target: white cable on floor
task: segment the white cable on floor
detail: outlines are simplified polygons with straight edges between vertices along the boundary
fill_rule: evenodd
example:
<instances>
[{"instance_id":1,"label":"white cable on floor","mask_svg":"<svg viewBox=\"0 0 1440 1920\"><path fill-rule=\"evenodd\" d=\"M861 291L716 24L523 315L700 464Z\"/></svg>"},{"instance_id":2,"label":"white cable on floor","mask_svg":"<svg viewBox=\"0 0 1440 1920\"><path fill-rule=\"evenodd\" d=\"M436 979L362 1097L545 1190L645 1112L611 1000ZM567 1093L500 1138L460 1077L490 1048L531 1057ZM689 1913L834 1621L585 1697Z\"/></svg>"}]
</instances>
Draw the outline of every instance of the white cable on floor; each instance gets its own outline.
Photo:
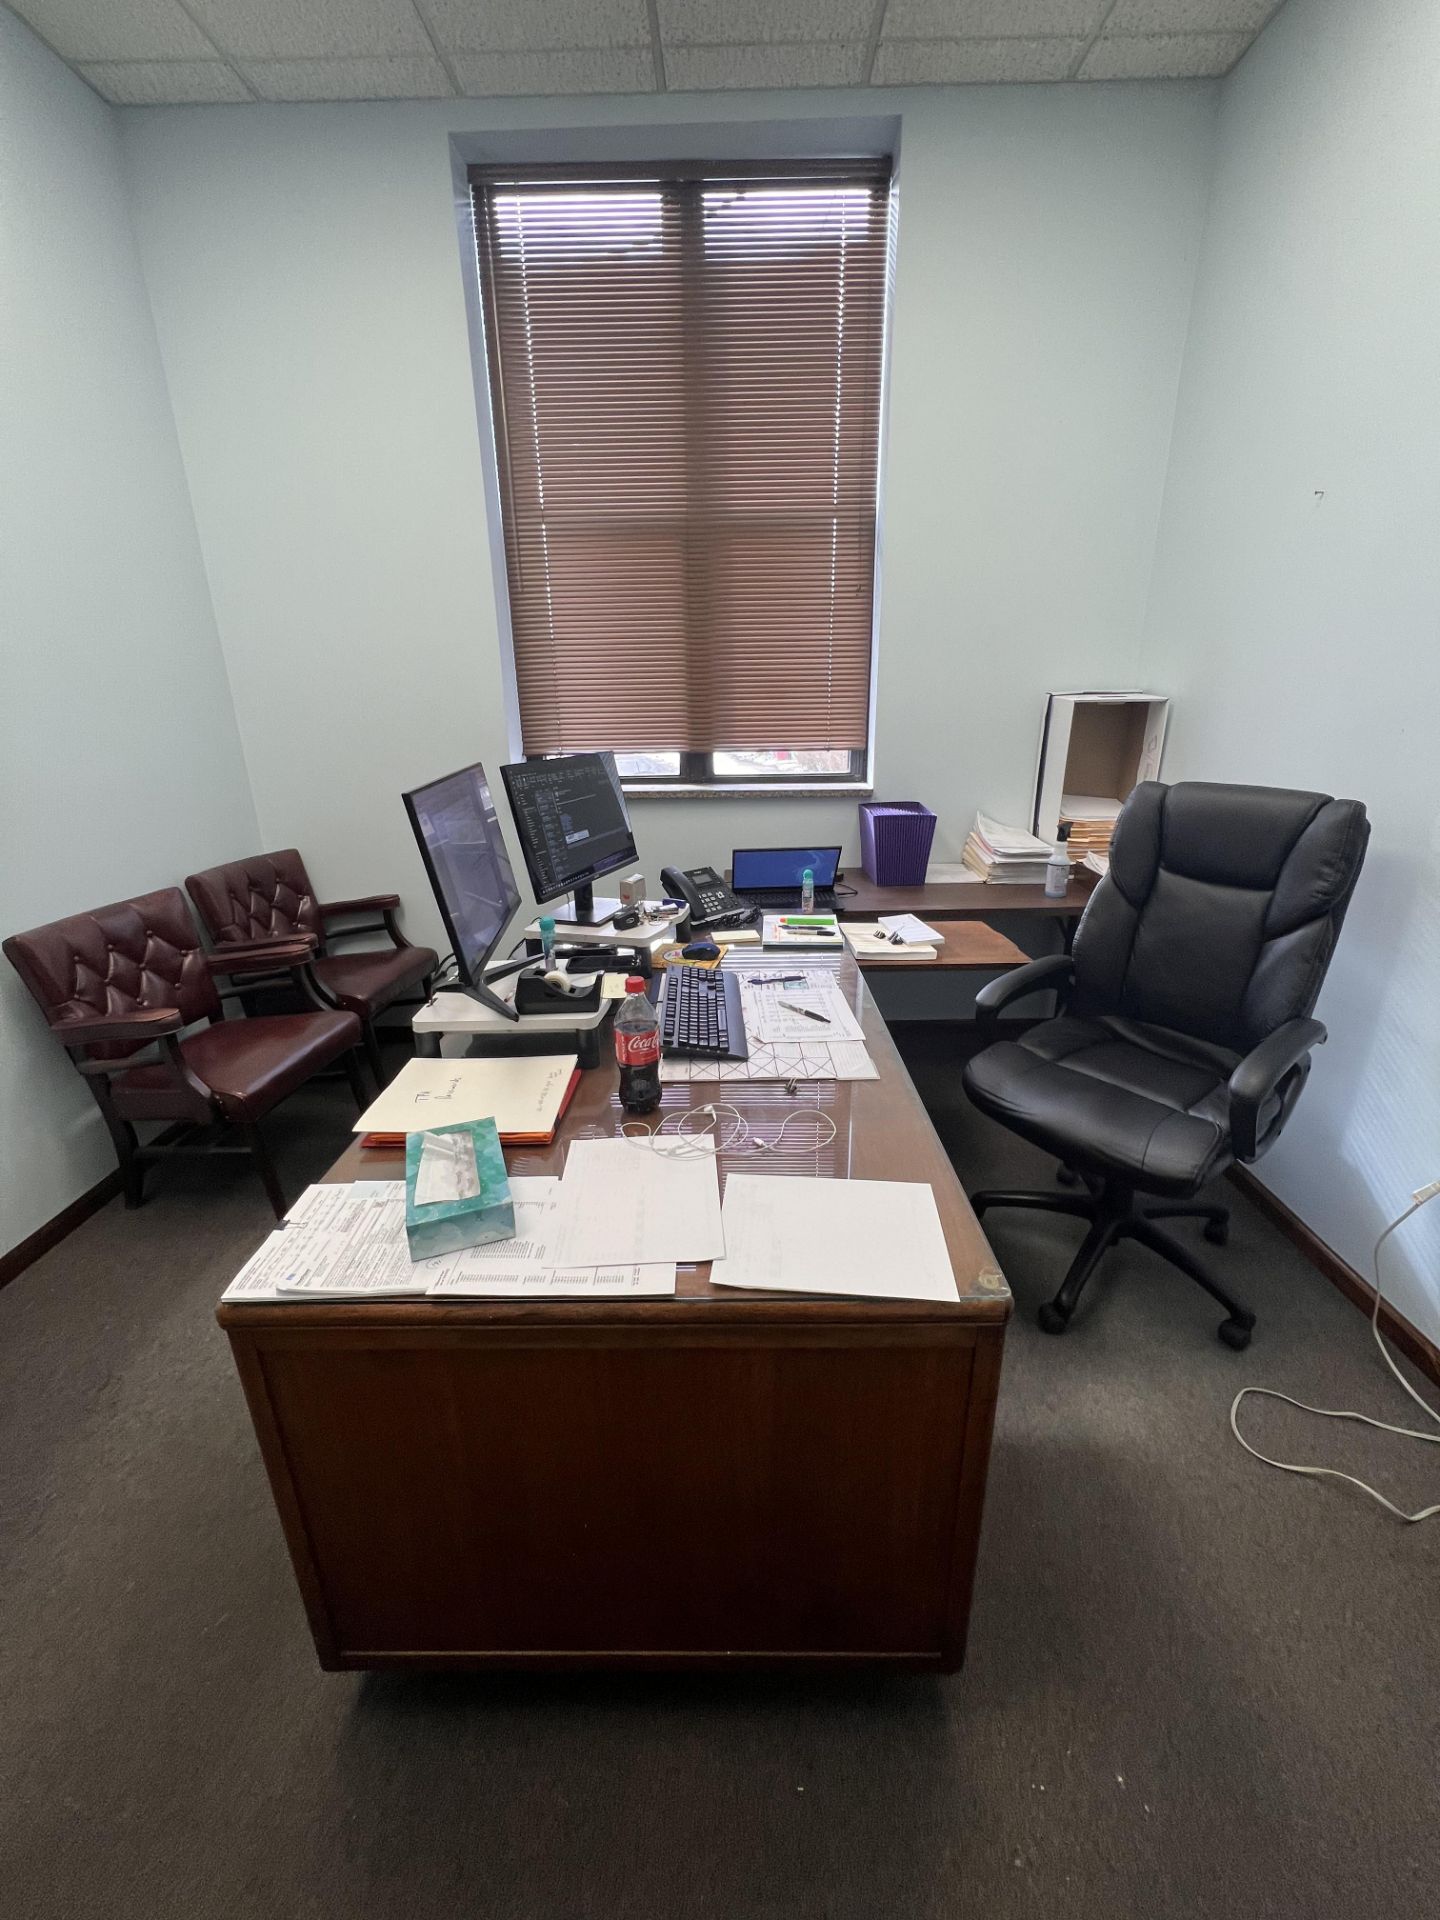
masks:
<instances>
[{"instance_id":1,"label":"white cable on floor","mask_svg":"<svg viewBox=\"0 0 1440 1920\"><path fill-rule=\"evenodd\" d=\"M817 1108L800 1108L786 1114L773 1141L753 1136L747 1121L738 1109L728 1103L707 1103L699 1107L683 1109L663 1117L653 1128L638 1120L622 1124L623 1136L639 1145L652 1145L661 1140L680 1159L708 1153L771 1155L815 1153L835 1140L837 1128L832 1118ZM786 1144L787 1130L797 1122L814 1121L814 1137L793 1145ZM721 1115L729 1116L729 1133L722 1133ZM701 1126L686 1126L687 1120L703 1120ZM673 1119L674 1128L665 1131Z\"/></svg>"},{"instance_id":2,"label":"white cable on floor","mask_svg":"<svg viewBox=\"0 0 1440 1920\"><path fill-rule=\"evenodd\" d=\"M1253 1457L1279 1470L1306 1476L1338 1479L1358 1488L1403 1522L1419 1523L1440 1513L1440 1502L1413 1513L1405 1513L1367 1483L1336 1469L1283 1462L1262 1453L1240 1434L1237 1418L1240 1402L1249 1394L1273 1398L1320 1417L1349 1420L1431 1444L1440 1444L1440 1432L1407 1429L1354 1411L1317 1408L1272 1389L1248 1386L1237 1393L1230 1408L1230 1423L1236 1439ZM1375 1296L1371 1319L1373 1336L1387 1365L1405 1391L1427 1416L1440 1426L1440 1413L1429 1405L1404 1377L1380 1334L1379 1317L1382 1298L1380 1264L1380 1252L1387 1238L1440 1192L1440 1180L1416 1192L1413 1203L1384 1229L1377 1240L1372 1256Z\"/></svg>"}]
</instances>

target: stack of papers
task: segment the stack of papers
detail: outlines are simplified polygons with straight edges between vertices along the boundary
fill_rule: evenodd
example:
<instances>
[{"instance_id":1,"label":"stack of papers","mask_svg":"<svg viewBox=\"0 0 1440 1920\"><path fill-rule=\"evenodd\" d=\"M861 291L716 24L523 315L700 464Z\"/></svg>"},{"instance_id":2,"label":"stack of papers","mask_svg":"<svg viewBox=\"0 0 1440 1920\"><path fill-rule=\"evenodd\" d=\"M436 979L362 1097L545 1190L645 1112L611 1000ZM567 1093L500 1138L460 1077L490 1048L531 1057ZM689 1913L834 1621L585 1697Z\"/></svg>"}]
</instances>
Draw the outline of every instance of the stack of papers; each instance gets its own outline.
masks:
<instances>
[{"instance_id":1,"label":"stack of papers","mask_svg":"<svg viewBox=\"0 0 1440 1920\"><path fill-rule=\"evenodd\" d=\"M1005 825L980 812L963 850L964 863L989 883L1044 884L1046 863L1052 854L1051 846L1025 830Z\"/></svg>"},{"instance_id":2,"label":"stack of papers","mask_svg":"<svg viewBox=\"0 0 1440 1920\"><path fill-rule=\"evenodd\" d=\"M939 944L931 940L893 942L883 922L847 922L843 926L844 937L859 960L885 959L932 960L939 957Z\"/></svg>"},{"instance_id":3,"label":"stack of papers","mask_svg":"<svg viewBox=\"0 0 1440 1920\"><path fill-rule=\"evenodd\" d=\"M675 1289L674 1263L610 1261L573 1265L558 1256L555 1242L561 1182L554 1178L515 1178L510 1182L517 1223L514 1237L412 1262L404 1231L404 1182L360 1182L307 1188L282 1227L271 1234L222 1296L229 1301L333 1300L419 1297L576 1298L671 1294Z\"/></svg>"},{"instance_id":4,"label":"stack of papers","mask_svg":"<svg viewBox=\"0 0 1440 1920\"><path fill-rule=\"evenodd\" d=\"M777 950L841 950L842 944L837 916L833 914L767 914L762 919L762 938L764 947Z\"/></svg>"},{"instance_id":5,"label":"stack of papers","mask_svg":"<svg viewBox=\"0 0 1440 1920\"><path fill-rule=\"evenodd\" d=\"M1103 796L1064 793L1061 798L1059 822L1070 827L1067 846L1072 861L1083 861L1091 854L1108 861L1111 840L1122 802Z\"/></svg>"},{"instance_id":6,"label":"stack of papers","mask_svg":"<svg viewBox=\"0 0 1440 1920\"><path fill-rule=\"evenodd\" d=\"M502 1143L548 1145L581 1077L576 1055L566 1054L502 1057L469 1060L413 1058L407 1062L355 1124L354 1131L366 1136L365 1145L401 1144L407 1133L494 1118Z\"/></svg>"}]
</instances>

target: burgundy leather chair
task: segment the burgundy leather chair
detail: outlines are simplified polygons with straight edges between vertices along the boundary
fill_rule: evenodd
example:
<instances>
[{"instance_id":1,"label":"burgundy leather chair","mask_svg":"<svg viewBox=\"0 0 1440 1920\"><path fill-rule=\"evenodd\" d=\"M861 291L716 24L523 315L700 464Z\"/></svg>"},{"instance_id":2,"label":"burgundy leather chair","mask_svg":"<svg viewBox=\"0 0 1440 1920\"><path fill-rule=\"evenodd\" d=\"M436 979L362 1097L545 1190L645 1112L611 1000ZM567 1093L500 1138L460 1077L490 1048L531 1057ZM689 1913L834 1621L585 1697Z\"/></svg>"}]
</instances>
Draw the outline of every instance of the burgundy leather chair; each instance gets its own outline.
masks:
<instances>
[{"instance_id":1,"label":"burgundy leather chair","mask_svg":"<svg viewBox=\"0 0 1440 1920\"><path fill-rule=\"evenodd\" d=\"M363 1110L368 1097L357 1048L362 1034L356 1014L327 1007L306 983L311 942L299 939L206 952L180 889L168 888L44 925L6 939L2 947L91 1088L117 1150L127 1207L142 1203L145 1165L175 1152L251 1152L277 1217L283 1218L286 1203L259 1125L264 1115L315 1073L339 1061ZM309 1011L226 1019L215 979L241 971L285 977L308 999ZM245 1136L245 1148L194 1144L193 1128L237 1125ZM178 1135L141 1146L135 1122L181 1123Z\"/></svg>"},{"instance_id":2,"label":"burgundy leather chair","mask_svg":"<svg viewBox=\"0 0 1440 1920\"><path fill-rule=\"evenodd\" d=\"M312 972L326 1000L360 1018L367 1056L378 1086L383 1078L374 1023L378 1014L414 988L413 999L427 1000L438 957L433 949L408 944L394 919L400 896L383 894L319 904L298 850L289 849L220 865L188 877L185 884L204 925L217 947L303 937L313 944ZM349 952L333 952L331 943L354 935L384 931L392 946ZM379 921L332 929L330 922L368 912L381 914Z\"/></svg>"}]
</instances>

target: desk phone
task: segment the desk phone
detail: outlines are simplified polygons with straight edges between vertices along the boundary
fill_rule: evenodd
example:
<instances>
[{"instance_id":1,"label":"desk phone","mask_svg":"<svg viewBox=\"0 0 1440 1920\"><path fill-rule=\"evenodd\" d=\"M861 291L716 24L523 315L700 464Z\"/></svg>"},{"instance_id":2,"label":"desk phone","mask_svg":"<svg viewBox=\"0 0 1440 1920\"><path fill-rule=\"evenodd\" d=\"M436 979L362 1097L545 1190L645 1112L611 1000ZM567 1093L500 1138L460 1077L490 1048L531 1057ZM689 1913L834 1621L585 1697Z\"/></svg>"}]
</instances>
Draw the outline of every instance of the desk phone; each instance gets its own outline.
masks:
<instances>
[{"instance_id":1,"label":"desk phone","mask_svg":"<svg viewBox=\"0 0 1440 1920\"><path fill-rule=\"evenodd\" d=\"M747 926L757 917L755 909L731 890L713 868L703 867L684 871L668 866L661 871L661 885L667 897L684 900L690 909L692 925L697 931L703 928L723 928Z\"/></svg>"}]
</instances>

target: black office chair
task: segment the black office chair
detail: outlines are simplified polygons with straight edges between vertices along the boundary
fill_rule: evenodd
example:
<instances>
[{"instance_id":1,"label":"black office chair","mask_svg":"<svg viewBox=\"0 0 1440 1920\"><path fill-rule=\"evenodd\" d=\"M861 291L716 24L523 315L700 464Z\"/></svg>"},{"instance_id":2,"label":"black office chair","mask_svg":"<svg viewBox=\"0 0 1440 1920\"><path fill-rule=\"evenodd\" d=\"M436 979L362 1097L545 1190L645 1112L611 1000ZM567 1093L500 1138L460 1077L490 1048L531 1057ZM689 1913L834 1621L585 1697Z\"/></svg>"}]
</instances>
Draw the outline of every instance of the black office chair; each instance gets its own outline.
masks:
<instances>
[{"instance_id":1,"label":"black office chair","mask_svg":"<svg viewBox=\"0 0 1440 1920\"><path fill-rule=\"evenodd\" d=\"M1218 1337L1236 1350L1248 1346L1255 1320L1157 1220L1201 1218L1207 1241L1224 1245L1229 1213L1220 1206L1191 1204L1199 1189L1234 1161L1253 1162L1277 1139L1309 1076L1310 1052L1327 1034L1311 1016L1362 864L1370 827L1362 804L1299 791L1202 783L1145 783L1134 789L1116 825L1108 877L1097 886L1079 924L1072 955L1039 959L985 986L976 998L981 1031L992 1031L1002 1009L1037 989L1058 991L1061 1011L1014 1039L994 1043L970 1060L963 1075L967 1095L980 1110L1061 1159L1061 1179L1084 1185L1086 1193L983 1191L970 1196L977 1215L999 1206L1035 1209L1087 1219L1090 1228L1054 1299L1038 1309L1042 1329L1063 1334L1102 1255L1119 1239L1131 1236L1191 1277L1227 1309Z\"/></svg>"}]
</instances>

